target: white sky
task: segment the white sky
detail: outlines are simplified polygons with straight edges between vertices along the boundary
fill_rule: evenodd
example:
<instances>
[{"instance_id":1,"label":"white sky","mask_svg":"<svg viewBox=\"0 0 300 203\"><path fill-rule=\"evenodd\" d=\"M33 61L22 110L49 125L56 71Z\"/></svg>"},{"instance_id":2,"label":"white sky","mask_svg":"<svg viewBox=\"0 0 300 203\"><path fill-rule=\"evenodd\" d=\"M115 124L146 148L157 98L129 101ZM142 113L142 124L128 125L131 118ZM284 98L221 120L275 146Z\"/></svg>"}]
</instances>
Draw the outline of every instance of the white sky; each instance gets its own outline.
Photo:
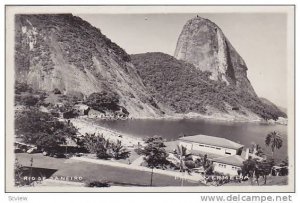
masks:
<instances>
[{"instance_id":1,"label":"white sky","mask_svg":"<svg viewBox=\"0 0 300 203\"><path fill-rule=\"evenodd\" d=\"M287 107L287 75L286 71L287 57L287 20L285 14L276 14L272 13L264 14L244 14L230 13L224 14L220 13L216 14L197 13L201 17L208 18L219 26L232 44L246 62L248 69L248 77L257 94L261 97L265 97L276 104L283 107ZM94 26L100 29L102 33L123 48L127 53L132 54L150 52L161 52L173 55L179 35L186 21L196 16L196 14L116 14L93 14L89 15L78 15L83 19L89 22Z\"/></svg>"}]
</instances>

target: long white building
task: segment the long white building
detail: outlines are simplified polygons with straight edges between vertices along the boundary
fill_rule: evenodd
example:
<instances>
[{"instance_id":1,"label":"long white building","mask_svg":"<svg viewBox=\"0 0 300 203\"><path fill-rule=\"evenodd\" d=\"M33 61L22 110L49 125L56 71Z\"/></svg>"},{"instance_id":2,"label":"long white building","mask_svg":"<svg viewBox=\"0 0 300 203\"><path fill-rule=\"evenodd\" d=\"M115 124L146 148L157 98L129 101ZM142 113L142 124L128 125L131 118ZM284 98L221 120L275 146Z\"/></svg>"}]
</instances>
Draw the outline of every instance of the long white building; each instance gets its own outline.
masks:
<instances>
[{"instance_id":1,"label":"long white building","mask_svg":"<svg viewBox=\"0 0 300 203\"><path fill-rule=\"evenodd\" d=\"M188 136L179 138L179 145L181 145L187 148L187 150L195 152L199 151L199 153L203 153L214 154L223 156L240 155L241 155L244 146L238 143L232 141L225 138L211 136L205 135L195 135L193 136Z\"/></svg>"},{"instance_id":2,"label":"long white building","mask_svg":"<svg viewBox=\"0 0 300 203\"><path fill-rule=\"evenodd\" d=\"M203 135L197 135L184 137L179 138L179 144L187 148L191 152L196 155L202 154L207 154L210 158L213 163L214 167L214 171L227 175L234 176L238 175L238 171L242 169L243 161L248 158L242 157L243 148L244 146L238 143L232 141L225 138L211 136Z\"/></svg>"},{"instance_id":3,"label":"long white building","mask_svg":"<svg viewBox=\"0 0 300 203\"><path fill-rule=\"evenodd\" d=\"M238 155L230 155L232 156L220 157L213 159L212 160L214 167L214 171L216 171L225 175L235 176L238 175L238 171L242 169L243 163L245 160L244 158Z\"/></svg>"}]
</instances>

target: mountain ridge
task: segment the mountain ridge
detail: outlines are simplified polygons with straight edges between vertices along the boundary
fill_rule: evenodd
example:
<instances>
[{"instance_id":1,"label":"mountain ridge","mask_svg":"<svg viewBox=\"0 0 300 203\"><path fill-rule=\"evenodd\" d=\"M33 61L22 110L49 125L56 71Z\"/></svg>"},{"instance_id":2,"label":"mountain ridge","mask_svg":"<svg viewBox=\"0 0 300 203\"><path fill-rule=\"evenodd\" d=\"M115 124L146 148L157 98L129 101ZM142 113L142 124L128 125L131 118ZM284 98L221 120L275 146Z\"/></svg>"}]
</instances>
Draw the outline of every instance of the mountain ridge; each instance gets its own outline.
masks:
<instances>
[{"instance_id":1,"label":"mountain ridge","mask_svg":"<svg viewBox=\"0 0 300 203\"><path fill-rule=\"evenodd\" d=\"M110 91L114 94L118 95L119 101L118 105L125 108L133 118L162 118L177 115L186 115L195 113L200 115L229 114L245 119L251 118L255 120L259 117L270 119L275 119L281 116L287 116L276 107L261 102L254 91L247 77L246 71L247 67L243 65L243 61L228 41L224 46L230 49L229 53L237 57L229 60L225 59L223 66L230 67L226 70L221 68L221 72L208 69L203 70L188 60L179 60L169 55L161 53L152 53L132 55L127 54L124 50L100 32L101 31L82 19L71 14L46 14L42 15L16 15L15 22L16 33L15 38L15 81L27 83L35 89L51 92L56 89L66 95L72 92L79 92L86 96L103 91ZM226 64L236 58L236 63L241 65L240 69L228 74L234 66ZM238 79L234 79L241 70L246 87ZM221 64L218 60L219 55L211 55L209 60L213 61L213 57L217 57L216 62ZM218 37L212 39L218 40Z\"/></svg>"}]
</instances>

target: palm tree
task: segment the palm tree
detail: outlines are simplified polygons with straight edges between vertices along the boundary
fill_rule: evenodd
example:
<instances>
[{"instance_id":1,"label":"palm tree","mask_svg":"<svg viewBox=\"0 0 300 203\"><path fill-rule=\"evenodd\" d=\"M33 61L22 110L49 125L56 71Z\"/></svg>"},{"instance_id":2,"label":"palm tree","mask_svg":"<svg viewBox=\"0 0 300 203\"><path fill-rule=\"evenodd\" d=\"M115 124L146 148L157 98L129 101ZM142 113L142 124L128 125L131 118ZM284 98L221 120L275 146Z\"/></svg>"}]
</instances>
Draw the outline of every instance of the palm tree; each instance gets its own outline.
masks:
<instances>
[{"instance_id":1,"label":"palm tree","mask_svg":"<svg viewBox=\"0 0 300 203\"><path fill-rule=\"evenodd\" d=\"M279 133L275 131L274 131L270 133L266 136L265 143L266 145L271 147L272 152L272 156L274 159L274 152L275 148L278 149L280 149L282 146L283 141Z\"/></svg>"}]
</instances>

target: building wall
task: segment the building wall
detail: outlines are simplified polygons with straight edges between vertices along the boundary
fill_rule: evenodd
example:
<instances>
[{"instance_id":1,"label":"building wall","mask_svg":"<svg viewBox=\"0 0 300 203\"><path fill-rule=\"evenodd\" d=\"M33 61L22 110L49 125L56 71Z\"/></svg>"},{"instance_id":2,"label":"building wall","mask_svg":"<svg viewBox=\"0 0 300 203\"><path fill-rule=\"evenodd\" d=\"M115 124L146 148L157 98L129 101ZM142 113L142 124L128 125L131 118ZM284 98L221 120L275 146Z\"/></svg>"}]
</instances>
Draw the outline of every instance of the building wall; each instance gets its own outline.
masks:
<instances>
[{"instance_id":1,"label":"building wall","mask_svg":"<svg viewBox=\"0 0 300 203\"><path fill-rule=\"evenodd\" d=\"M222 163L215 162L213 163L214 167L214 171L221 173L223 173L225 175L229 174L229 175L233 176L238 175L238 170L241 170L241 167L230 165Z\"/></svg>"},{"instance_id":2,"label":"building wall","mask_svg":"<svg viewBox=\"0 0 300 203\"><path fill-rule=\"evenodd\" d=\"M233 149L226 148L222 147L209 145L197 143L191 143L182 141L181 140L179 144L185 147L189 150L195 150L207 153L222 155L226 156L235 155L237 152L237 150Z\"/></svg>"},{"instance_id":3,"label":"building wall","mask_svg":"<svg viewBox=\"0 0 300 203\"><path fill-rule=\"evenodd\" d=\"M88 116L91 118L103 118L106 116L104 114L93 112L89 113L88 112Z\"/></svg>"}]
</instances>

